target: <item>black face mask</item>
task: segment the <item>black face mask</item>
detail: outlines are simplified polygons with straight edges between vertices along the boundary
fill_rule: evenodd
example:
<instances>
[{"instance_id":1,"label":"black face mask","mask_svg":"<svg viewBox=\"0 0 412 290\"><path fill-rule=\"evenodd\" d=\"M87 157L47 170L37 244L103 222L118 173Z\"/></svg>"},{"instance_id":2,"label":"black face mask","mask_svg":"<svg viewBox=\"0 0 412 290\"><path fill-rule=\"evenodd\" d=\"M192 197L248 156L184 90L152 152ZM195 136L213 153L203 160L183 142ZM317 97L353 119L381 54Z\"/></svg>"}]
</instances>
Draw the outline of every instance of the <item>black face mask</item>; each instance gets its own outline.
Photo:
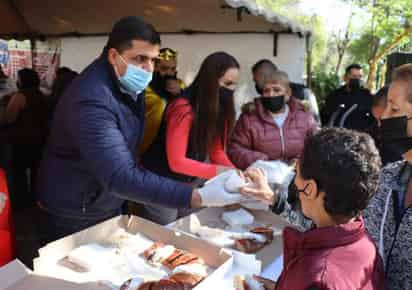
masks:
<instances>
[{"instance_id":1,"label":"black face mask","mask_svg":"<svg viewBox=\"0 0 412 290\"><path fill-rule=\"evenodd\" d=\"M257 83L255 83L255 88L258 94L261 95L263 94L263 89L259 87Z\"/></svg>"},{"instance_id":2,"label":"black face mask","mask_svg":"<svg viewBox=\"0 0 412 290\"><path fill-rule=\"evenodd\" d=\"M301 203L299 197L299 193L304 192L302 193L307 194L306 191L308 185L307 185L302 189L298 189L296 186L294 181L292 181L290 185L289 184L287 202L290 204L293 210L301 210Z\"/></svg>"},{"instance_id":3,"label":"black face mask","mask_svg":"<svg viewBox=\"0 0 412 290\"><path fill-rule=\"evenodd\" d=\"M360 90L361 88L361 80L359 79L350 79L348 85L351 92L356 92Z\"/></svg>"},{"instance_id":4,"label":"black face mask","mask_svg":"<svg viewBox=\"0 0 412 290\"><path fill-rule=\"evenodd\" d=\"M382 141L384 148L394 154L402 155L411 149L412 149L412 137L407 136L407 131L408 121L411 119L406 116L398 117L383 119L381 120L380 133Z\"/></svg>"},{"instance_id":5,"label":"black face mask","mask_svg":"<svg viewBox=\"0 0 412 290\"><path fill-rule=\"evenodd\" d=\"M279 96L271 97L261 97L261 101L264 108L269 111L273 113L275 113L282 109L284 107L285 103L285 96L283 95Z\"/></svg>"},{"instance_id":6,"label":"black face mask","mask_svg":"<svg viewBox=\"0 0 412 290\"><path fill-rule=\"evenodd\" d=\"M234 92L234 90L221 86L219 88L219 100L221 105L224 105L233 98Z\"/></svg>"}]
</instances>

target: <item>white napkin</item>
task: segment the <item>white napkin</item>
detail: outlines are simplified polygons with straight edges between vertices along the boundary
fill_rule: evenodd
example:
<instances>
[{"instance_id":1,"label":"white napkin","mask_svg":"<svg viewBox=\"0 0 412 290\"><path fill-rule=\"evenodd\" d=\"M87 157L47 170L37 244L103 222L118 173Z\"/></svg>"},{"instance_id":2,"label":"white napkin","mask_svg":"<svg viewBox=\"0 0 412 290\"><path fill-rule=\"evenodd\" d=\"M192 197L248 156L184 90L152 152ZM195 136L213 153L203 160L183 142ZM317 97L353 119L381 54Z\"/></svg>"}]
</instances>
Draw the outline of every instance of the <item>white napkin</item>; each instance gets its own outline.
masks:
<instances>
[{"instance_id":1,"label":"white napkin","mask_svg":"<svg viewBox=\"0 0 412 290\"><path fill-rule=\"evenodd\" d=\"M168 274L164 267L155 267L147 263L146 260L139 256L131 253L127 253L126 258L131 268L135 271L139 273L141 277L144 277L146 281L155 280L159 280L163 278L167 277Z\"/></svg>"},{"instance_id":2,"label":"white napkin","mask_svg":"<svg viewBox=\"0 0 412 290\"><path fill-rule=\"evenodd\" d=\"M205 277L208 275L207 270L207 266L202 264L196 263L192 264L186 264L178 266L172 271L172 274L178 273L182 273L182 272L200 276Z\"/></svg>"},{"instance_id":3,"label":"white napkin","mask_svg":"<svg viewBox=\"0 0 412 290\"><path fill-rule=\"evenodd\" d=\"M196 216L192 215L190 219L190 232L197 235L201 238L222 247L229 247L234 246L236 240L243 239L254 239L259 242L266 243L266 239L265 235L252 233L247 231L243 232L239 232L227 231L221 229L206 227L208 226L201 226L200 222Z\"/></svg>"},{"instance_id":4,"label":"white napkin","mask_svg":"<svg viewBox=\"0 0 412 290\"><path fill-rule=\"evenodd\" d=\"M68 259L69 261L85 268L90 271L96 269L100 268L104 265L108 263L115 258L116 253L116 249L112 248L106 248L96 243L90 243L92 244L87 244L74 249L68 255Z\"/></svg>"},{"instance_id":5,"label":"white napkin","mask_svg":"<svg viewBox=\"0 0 412 290\"><path fill-rule=\"evenodd\" d=\"M118 229L109 237L108 242L118 247L121 252L132 252L140 254L147 249L153 244L153 241L148 238L140 233L132 234L123 229Z\"/></svg>"},{"instance_id":6,"label":"white napkin","mask_svg":"<svg viewBox=\"0 0 412 290\"><path fill-rule=\"evenodd\" d=\"M242 208L241 208L237 210L224 212L222 215L222 219L229 225L233 227L239 225L248 225L253 224L254 220L254 216L247 211Z\"/></svg>"},{"instance_id":7,"label":"white napkin","mask_svg":"<svg viewBox=\"0 0 412 290\"><path fill-rule=\"evenodd\" d=\"M144 279L140 277L137 277L133 278L130 282L128 289L133 290L138 289L138 288L144 281Z\"/></svg>"}]
</instances>

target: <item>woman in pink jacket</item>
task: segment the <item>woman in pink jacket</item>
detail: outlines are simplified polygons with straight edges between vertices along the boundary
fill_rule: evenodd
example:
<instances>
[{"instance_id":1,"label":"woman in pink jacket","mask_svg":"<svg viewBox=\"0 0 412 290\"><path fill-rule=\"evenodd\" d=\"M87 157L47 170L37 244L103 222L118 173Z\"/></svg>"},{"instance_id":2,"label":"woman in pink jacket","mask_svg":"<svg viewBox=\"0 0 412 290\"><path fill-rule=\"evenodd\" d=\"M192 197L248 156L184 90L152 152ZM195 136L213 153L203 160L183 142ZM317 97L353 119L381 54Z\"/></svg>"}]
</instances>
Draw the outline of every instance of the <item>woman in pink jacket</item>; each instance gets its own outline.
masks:
<instances>
[{"instance_id":1,"label":"woman in pink jacket","mask_svg":"<svg viewBox=\"0 0 412 290\"><path fill-rule=\"evenodd\" d=\"M285 72L279 71L275 71L264 82L263 96L255 99L254 103L244 105L243 112L238 121L232 134L228 147L228 154L231 160L237 168L244 170L254 162L258 160L278 160L289 161L298 157L302 150L305 137L314 133L317 129L317 124L313 117L312 113L305 110L304 106L297 101L291 94L288 76Z\"/></svg>"}]
</instances>

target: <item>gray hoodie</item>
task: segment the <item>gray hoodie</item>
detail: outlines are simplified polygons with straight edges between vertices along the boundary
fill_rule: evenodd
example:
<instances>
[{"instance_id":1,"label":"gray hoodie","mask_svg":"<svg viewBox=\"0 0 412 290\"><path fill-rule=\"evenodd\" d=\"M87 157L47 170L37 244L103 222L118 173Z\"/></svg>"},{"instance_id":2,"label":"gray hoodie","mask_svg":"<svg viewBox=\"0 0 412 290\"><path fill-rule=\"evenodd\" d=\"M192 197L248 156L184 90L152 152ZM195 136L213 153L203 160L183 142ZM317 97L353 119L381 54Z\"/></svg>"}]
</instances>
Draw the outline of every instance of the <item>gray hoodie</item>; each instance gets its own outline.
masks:
<instances>
[{"instance_id":1,"label":"gray hoodie","mask_svg":"<svg viewBox=\"0 0 412 290\"><path fill-rule=\"evenodd\" d=\"M412 175L412 166L404 161L388 164L381 172L379 187L363 214L366 227L379 250L385 265L385 276L389 290L399 290L412 289L412 206L399 211L399 193L405 193L409 180Z\"/></svg>"}]
</instances>

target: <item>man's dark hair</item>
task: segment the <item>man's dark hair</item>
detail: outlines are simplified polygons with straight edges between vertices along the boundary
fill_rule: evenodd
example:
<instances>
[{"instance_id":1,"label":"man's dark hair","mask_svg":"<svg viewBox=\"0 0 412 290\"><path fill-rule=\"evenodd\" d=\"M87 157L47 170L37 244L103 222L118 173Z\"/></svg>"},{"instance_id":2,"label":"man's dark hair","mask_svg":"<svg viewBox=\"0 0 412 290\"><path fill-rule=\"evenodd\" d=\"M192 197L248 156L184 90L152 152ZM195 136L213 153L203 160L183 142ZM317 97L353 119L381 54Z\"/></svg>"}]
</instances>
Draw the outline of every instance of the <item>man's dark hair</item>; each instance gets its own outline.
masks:
<instances>
[{"instance_id":1,"label":"man's dark hair","mask_svg":"<svg viewBox=\"0 0 412 290\"><path fill-rule=\"evenodd\" d=\"M253 74L257 72L262 66L267 66L271 67L274 71L278 70L277 66L271 61L267 59L261 59L252 66L252 72Z\"/></svg>"},{"instance_id":2,"label":"man's dark hair","mask_svg":"<svg viewBox=\"0 0 412 290\"><path fill-rule=\"evenodd\" d=\"M325 209L333 218L345 218L357 216L367 205L370 199L376 191L378 184L381 161L378 151L372 138L367 134L341 128L327 128L320 131L316 134L306 139L303 153L300 163L300 169L301 175L305 180L314 179L317 183L319 191L325 192L324 203Z\"/></svg>"},{"instance_id":3,"label":"man's dark hair","mask_svg":"<svg viewBox=\"0 0 412 290\"><path fill-rule=\"evenodd\" d=\"M378 106L382 103L386 104L387 102L388 88L389 90L388 86L385 86L380 89L379 90L376 94L373 95L372 101L372 105L373 107Z\"/></svg>"},{"instance_id":4,"label":"man's dark hair","mask_svg":"<svg viewBox=\"0 0 412 290\"><path fill-rule=\"evenodd\" d=\"M72 82L78 75L79 74L75 71L74 71L67 67L60 67L56 72L56 77L53 83L52 88L52 96L57 99L61 96L62 96L64 92Z\"/></svg>"},{"instance_id":5,"label":"man's dark hair","mask_svg":"<svg viewBox=\"0 0 412 290\"><path fill-rule=\"evenodd\" d=\"M145 22L139 18L135 16L129 16L121 19L114 25L112 30L109 36L108 42L106 48L114 48L121 52L127 49L132 47L132 40L140 40L148 42L152 44L160 44L161 43L159 34L152 25Z\"/></svg>"},{"instance_id":6,"label":"man's dark hair","mask_svg":"<svg viewBox=\"0 0 412 290\"><path fill-rule=\"evenodd\" d=\"M355 63L354 64L350 64L350 65L346 67L345 71L345 75L348 75L351 71L352 69L361 70L362 68L363 67L359 64Z\"/></svg>"},{"instance_id":7,"label":"man's dark hair","mask_svg":"<svg viewBox=\"0 0 412 290\"><path fill-rule=\"evenodd\" d=\"M32 69L26 68L23 69L18 71L18 77L19 89L38 89L40 85L40 79L37 73L37 72Z\"/></svg>"}]
</instances>

